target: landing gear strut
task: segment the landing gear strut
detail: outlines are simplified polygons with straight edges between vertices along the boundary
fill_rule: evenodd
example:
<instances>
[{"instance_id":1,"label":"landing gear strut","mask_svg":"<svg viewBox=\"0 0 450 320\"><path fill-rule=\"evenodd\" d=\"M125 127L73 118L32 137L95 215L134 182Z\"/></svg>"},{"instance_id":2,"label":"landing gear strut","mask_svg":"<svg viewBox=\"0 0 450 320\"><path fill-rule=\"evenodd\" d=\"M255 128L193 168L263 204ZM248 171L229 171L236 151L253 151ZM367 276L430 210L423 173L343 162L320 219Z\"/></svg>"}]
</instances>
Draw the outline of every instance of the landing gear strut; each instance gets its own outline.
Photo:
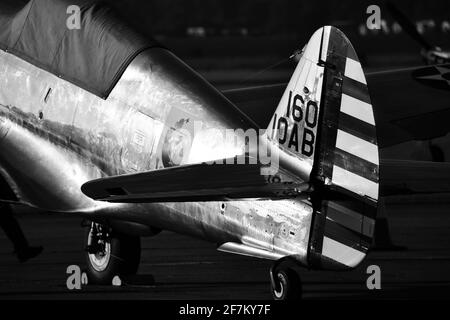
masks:
<instances>
[{"instance_id":1,"label":"landing gear strut","mask_svg":"<svg viewBox=\"0 0 450 320\"><path fill-rule=\"evenodd\" d=\"M277 262L272 267L270 271L271 283L271 290L274 300L300 300L302 295L302 285L300 277L296 271L285 263Z\"/></svg>"},{"instance_id":2,"label":"landing gear strut","mask_svg":"<svg viewBox=\"0 0 450 320\"><path fill-rule=\"evenodd\" d=\"M112 284L112 279L116 276L123 276L136 274L139 266L141 253L140 238L116 233L108 227L97 223L92 222L86 234L86 254L87 272L89 283L98 284Z\"/></svg>"}]
</instances>

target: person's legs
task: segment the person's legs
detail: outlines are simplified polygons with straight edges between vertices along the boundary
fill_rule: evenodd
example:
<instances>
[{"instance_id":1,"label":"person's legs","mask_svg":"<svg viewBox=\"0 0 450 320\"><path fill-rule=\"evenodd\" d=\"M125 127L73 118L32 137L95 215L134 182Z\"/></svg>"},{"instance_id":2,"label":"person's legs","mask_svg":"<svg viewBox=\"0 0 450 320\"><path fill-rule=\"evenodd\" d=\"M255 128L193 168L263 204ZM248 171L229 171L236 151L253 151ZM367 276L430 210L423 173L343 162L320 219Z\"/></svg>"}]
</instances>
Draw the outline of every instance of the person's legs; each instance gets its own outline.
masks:
<instances>
[{"instance_id":1,"label":"person's legs","mask_svg":"<svg viewBox=\"0 0 450 320\"><path fill-rule=\"evenodd\" d=\"M24 262L38 255L42 252L43 248L41 247L30 247L17 220L14 217L10 205L4 204L0 204L0 226L4 231L13 244L17 255L20 262Z\"/></svg>"},{"instance_id":2,"label":"person's legs","mask_svg":"<svg viewBox=\"0 0 450 320\"><path fill-rule=\"evenodd\" d=\"M16 252L26 249L28 247L28 243L17 221L14 217L10 206L6 204L0 204L0 226L4 231L13 244Z\"/></svg>"}]
</instances>

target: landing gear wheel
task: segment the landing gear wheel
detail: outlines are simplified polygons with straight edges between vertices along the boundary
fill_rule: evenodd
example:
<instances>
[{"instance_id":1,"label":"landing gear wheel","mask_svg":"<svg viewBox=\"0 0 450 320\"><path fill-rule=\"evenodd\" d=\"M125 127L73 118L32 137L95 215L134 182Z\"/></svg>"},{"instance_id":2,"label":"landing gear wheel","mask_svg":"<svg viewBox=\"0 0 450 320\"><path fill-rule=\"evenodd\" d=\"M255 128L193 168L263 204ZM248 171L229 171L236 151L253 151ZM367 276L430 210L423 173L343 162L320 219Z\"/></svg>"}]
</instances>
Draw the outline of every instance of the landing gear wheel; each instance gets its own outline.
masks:
<instances>
[{"instance_id":1,"label":"landing gear wheel","mask_svg":"<svg viewBox=\"0 0 450 320\"><path fill-rule=\"evenodd\" d=\"M273 278L273 282L271 286L272 295L275 300L300 300L302 295L302 286L300 278L298 274L294 270L290 269L281 269L276 268L272 273Z\"/></svg>"},{"instance_id":2,"label":"landing gear wheel","mask_svg":"<svg viewBox=\"0 0 450 320\"><path fill-rule=\"evenodd\" d=\"M97 223L92 223L87 232L86 237L86 254L87 272L89 283L96 284L107 285L112 283L112 279L116 276L123 276L136 274L139 266L141 253L140 238L121 234L115 233L109 228Z\"/></svg>"}]
</instances>

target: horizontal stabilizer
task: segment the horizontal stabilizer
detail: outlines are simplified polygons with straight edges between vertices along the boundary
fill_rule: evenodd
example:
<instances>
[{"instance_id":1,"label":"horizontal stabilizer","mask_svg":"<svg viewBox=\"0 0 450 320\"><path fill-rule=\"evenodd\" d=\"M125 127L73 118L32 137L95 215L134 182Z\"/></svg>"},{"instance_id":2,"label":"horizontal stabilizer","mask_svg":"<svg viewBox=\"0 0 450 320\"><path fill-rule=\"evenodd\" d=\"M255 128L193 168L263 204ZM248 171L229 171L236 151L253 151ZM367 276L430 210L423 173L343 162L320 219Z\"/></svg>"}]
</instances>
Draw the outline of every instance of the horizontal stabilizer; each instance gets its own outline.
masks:
<instances>
[{"instance_id":1,"label":"horizontal stabilizer","mask_svg":"<svg viewBox=\"0 0 450 320\"><path fill-rule=\"evenodd\" d=\"M248 164L248 158L245 164L209 164L205 163L167 168L134 174L109 177L91 181L82 186L83 193L95 200L99 200L111 202L136 203L190 201L224 201L232 199L283 198L295 196L309 187L302 182L285 181L261 174L261 164ZM223 163L230 163L225 159Z\"/></svg>"}]
</instances>

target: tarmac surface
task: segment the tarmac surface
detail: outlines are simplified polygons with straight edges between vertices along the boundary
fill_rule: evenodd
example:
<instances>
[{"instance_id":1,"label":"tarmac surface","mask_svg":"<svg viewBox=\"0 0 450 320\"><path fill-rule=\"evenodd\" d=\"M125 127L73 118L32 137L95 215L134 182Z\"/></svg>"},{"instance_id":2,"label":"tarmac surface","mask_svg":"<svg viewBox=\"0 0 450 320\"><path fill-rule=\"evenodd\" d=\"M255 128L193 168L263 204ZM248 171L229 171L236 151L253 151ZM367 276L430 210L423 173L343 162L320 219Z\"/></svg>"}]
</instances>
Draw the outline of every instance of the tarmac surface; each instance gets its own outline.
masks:
<instances>
[{"instance_id":1,"label":"tarmac surface","mask_svg":"<svg viewBox=\"0 0 450 320\"><path fill-rule=\"evenodd\" d=\"M66 270L69 265L85 266L83 255L83 230L80 225L81 220L76 217L42 214L26 212L21 208L17 216L31 244L44 246L44 252L38 257L21 265L12 253L12 245L0 230L0 299L190 299L271 299L268 271L272 262L218 252L213 244L165 231L153 238L144 238L142 242L142 259L138 274L134 279L128 279L121 287L84 285L81 290L68 290L66 286ZM305 299L450 299L450 203L445 196L423 202L406 198L389 200L386 205L392 237L397 245L406 246L406 251L372 251L364 262L356 269L349 272L330 272L301 270ZM368 265L378 265L381 270L381 290L368 290L366 283L368 277L367 270Z\"/></svg>"}]
</instances>

